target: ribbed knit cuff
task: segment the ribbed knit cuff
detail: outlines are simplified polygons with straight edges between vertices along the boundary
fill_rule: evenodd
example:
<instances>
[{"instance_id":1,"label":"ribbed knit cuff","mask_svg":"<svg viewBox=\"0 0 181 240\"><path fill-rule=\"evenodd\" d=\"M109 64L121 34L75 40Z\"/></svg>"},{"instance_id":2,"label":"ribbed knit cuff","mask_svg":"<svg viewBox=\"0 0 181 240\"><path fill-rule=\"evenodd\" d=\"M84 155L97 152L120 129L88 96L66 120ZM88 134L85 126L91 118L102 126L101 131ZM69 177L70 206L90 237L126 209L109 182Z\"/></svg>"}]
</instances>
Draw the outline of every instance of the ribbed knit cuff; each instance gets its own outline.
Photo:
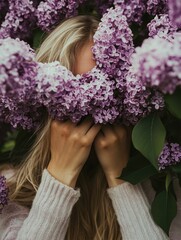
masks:
<instances>
[{"instance_id":1,"label":"ribbed knit cuff","mask_svg":"<svg viewBox=\"0 0 181 240\"><path fill-rule=\"evenodd\" d=\"M66 206L74 205L76 203L80 196L80 188L76 189L76 190L69 186L64 184L61 182L57 180L49 173L47 169L44 169L40 186L39 187L38 191L34 200L34 204L36 204L36 206L44 207L45 206L49 206L48 208L52 211L55 207L54 205L56 204L56 209L60 207L62 205L62 201L64 204L64 208L66 208Z\"/></svg>"},{"instance_id":2,"label":"ribbed knit cuff","mask_svg":"<svg viewBox=\"0 0 181 240\"><path fill-rule=\"evenodd\" d=\"M55 240L59 239L63 240L66 233L70 216L74 205L80 197L80 189L76 190L62 183L57 180L49 173L47 169L44 169L42 176L41 182L36 195L34 199L33 204L28 217L24 222L23 226L18 235L18 239L29 240L33 239L42 240Z\"/></svg>"},{"instance_id":3,"label":"ribbed knit cuff","mask_svg":"<svg viewBox=\"0 0 181 240\"><path fill-rule=\"evenodd\" d=\"M121 230L123 239L128 240L138 239L141 240L148 240L152 239L157 240L165 240L169 238L167 236L160 227L155 224L150 214L150 206L146 197L140 185L133 185L127 182L124 183L119 185L115 187L107 188L107 192L112 201L113 205Z\"/></svg>"}]
</instances>

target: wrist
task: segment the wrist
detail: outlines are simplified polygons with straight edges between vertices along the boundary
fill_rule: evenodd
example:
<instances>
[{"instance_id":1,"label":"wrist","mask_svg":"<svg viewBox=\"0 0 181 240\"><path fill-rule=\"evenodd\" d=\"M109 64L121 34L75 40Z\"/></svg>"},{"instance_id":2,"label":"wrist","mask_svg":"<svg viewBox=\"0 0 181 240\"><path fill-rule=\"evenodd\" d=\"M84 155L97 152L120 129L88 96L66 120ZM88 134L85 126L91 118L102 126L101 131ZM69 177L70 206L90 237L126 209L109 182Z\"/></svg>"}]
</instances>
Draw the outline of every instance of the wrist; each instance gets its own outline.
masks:
<instances>
[{"instance_id":1,"label":"wrist","mask_svg":"<svg viewBox=\"0 0 181 240\"><path fill-rule=\"evenodd\" d=\"M107 182L109 187L114 187L118 185L123 184L125 181L121 179L117 178L122 174L119 175L113 174L107 174L106 176Z\"/></svg>"},{"instance_id":2,"label":"wrist","mask_svg":"<svg viewBox=\"0 0 181 240\"><path fill-rule=\"evenodd\" d=\"M79 173L67 170L62 170L64 169L60 170L61 169L54 171L49 167L47 169L52 176L57 180L64 184L73 188L75 188L75 187Z\"/></svg>"}]
</instances>

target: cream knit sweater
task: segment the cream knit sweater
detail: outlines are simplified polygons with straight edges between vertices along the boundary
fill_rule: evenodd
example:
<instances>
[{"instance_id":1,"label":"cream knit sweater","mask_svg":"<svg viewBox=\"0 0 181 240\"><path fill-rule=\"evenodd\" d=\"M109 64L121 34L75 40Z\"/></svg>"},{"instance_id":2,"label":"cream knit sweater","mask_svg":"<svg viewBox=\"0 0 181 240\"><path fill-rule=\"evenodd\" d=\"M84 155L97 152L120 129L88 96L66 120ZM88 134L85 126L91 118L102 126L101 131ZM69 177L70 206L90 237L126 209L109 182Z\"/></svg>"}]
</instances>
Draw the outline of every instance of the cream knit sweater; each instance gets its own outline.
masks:
<instances>
[{"instance_id":1,"label":"cream knit sweater","mask_svg":"<svg viewBox=\"0 0 181 240\"><path fill-rule=\"evenodd\" d=\"M70 216L74 205L78 200L80 196L80 189L74 189L60 182L50 175L47 169L44 169L40 185L33 202L32 208L29 210L12 202L8 206L4 208L3 212L0 216L0 240L63 240L66 234ZM164 232L154 223L150 215L150 207L147 199L140 185L134 186L126 182L122 184L108 189L107 192L112 201L115 212L119 223L123 238L123 240L164 240L168 239Z\"/></svg>"}]
</instances>

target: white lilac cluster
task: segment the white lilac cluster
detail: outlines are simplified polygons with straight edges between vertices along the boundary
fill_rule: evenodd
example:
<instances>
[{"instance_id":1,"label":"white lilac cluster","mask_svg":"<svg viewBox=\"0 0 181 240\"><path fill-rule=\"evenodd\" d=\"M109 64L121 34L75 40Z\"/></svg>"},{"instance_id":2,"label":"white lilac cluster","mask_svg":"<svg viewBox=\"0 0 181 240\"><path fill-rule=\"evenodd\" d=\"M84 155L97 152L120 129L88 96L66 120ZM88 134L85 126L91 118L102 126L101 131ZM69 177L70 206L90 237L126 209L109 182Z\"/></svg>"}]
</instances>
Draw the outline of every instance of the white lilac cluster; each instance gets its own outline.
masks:
<instances>
[{"instance_id":1,"label":"white lilac cluster","mask_svg":"<svg viewBox=\"0 0 181 240\"><path fill-rule=\"evenodd\" d=\"M149 34L150 37L159 36L159 37L167 39L167 40L172 39L172 35L177 31L177 27L171 23L170 19L168 14L161 14L160 16L156 15L154 19L146 26L148 26Z\"/></svg>"},{"instance_id":2,"label":"white lilac cluster","mask_svg":"<svg viewBox=\"0 0 181 240\"><path fill-rule=\"evenodd\" d=\"M32 118L37 116L38 113L35 111L32 115L33 106L36 110L37 110L37 102L34 107L33 105L34 104L33 95L33 86L35 86L35 78L37 74L37 64L34 60L34 55L28 44L22 41L15 39L8 38L6 39L0 39L0 53L1 51L0 60L0 115L1 119L15 127L20 125L24 128L31 128L33 124Z\"/></svg>"},{"instance_id":3,"label":"white lilac cluster","mask_svg":"<svg viewBox=\"0 0 181 240\"><path fill-rule=\"evenodd\" d=\"M44 0L46 1L41 1L36 10L36 12L35 14L37 18L37 25L43 30L48 31L54 26L58 24L62 19L67 18L73 16L77 14L77 9L79 6L84 0Z\"/></svg>"},{"instance_id":4,"label":"white lilac cluster","mask_svg":"<svg viewBox=\"0 0 181 240\"><path fill-rule=\"evenodd\" d=\"M175 91L176 87L181 86L181 73L180 75L181 69L181 33L175 33L171 42L163 38L159 38L158 36L144 40L142 46L135 49L135 53L132 56L131 61L132 67L132 71L138 78L144 86L158 89L161 92L165 94L167 93L171 94Z\"/></svg>"},{"instance_id":5,"label":"white lilac cluster","mask_svg":"<svg viewBox=\"0 0 181 240\"><path fill-rule=\"evenodd\" d=\"M31 0L8 0L8 5L9 3L7 14L6 12L5 18L1 25L0 32L0 38L4 38L8 37L17 38L15 37L24 38L30 36L31 32L31 31L35 25L35 9Z\"/></svg>"},{"instance_id":6,"label":"white lilac cluster","mask_svg":"<svg viewBox=\"0 0 181 240\"><path fill-rule=\"evenodd\" d=\"M109 75L110 79L112 76L117 82L117 88L121 89L126 74L130 66L130 57L134 51L133 42L133 37L132 32L128 25L126 18L123 14L120 14L119 8L114 8L116 9L111 8L103 17L96 32L94 36L94 40L93 53L95 57L98 68L102 70Z\"/></svg>"},{"instance_id":7,"label":"white lilac cluster","mask_svg":"<svg viewBox=\"0 0 181 240\"><path fill-rule=\"evenodd\" d=\"M179 0L168 0L169 14L169 16L173 25L180 29L181 29L181 1Z\"/></svg>"},{"instance_id":8,"label":"white lilac cluster","mask_svg":"<svg viewBox=\"0 0 181 240\"><path fill-rule=\"evenodd\" d=\"M177 143L166 143L158 159L159 170L163 170L167 167L170 166L175 165L181 162L181 146Z\"/></svg>"},{"instance_id":9,"label":"white lilac cluster","mask_svg":"<svg viewBox=\"0 0 181 240\"><path fill-rule=\"evenodd\" d=\"M129 24L134 22L140 24L142 21L142 17L143 15L146 11L146 6L143 0L114 0L114 5L115 7L119 7L120 14L121 14L125 15Z\"/></svg>"},{"instance_id":10,"label":"white lilac cluster","mask_svg":"<svg viewBox=\"0 0 181 240\"><path fill-rule=\"evenodd\" d=\"M63 120L70 118L73 122L77 122L81 120L81 118L87 115L91 115L96 123L100 123L113 122L117 118L119 114L118 109L118 103L114 95L115 84L113 81L109 80L108 75L102 72L96 68L94 68L89 72L85 74L75 76L58 62L54 62L49 64L41 64L40 62L37 78L37 85L36 89L38 97L41 101L41 104L46 107L50 116L54 119Z\"/></svg>"}]
</instances>

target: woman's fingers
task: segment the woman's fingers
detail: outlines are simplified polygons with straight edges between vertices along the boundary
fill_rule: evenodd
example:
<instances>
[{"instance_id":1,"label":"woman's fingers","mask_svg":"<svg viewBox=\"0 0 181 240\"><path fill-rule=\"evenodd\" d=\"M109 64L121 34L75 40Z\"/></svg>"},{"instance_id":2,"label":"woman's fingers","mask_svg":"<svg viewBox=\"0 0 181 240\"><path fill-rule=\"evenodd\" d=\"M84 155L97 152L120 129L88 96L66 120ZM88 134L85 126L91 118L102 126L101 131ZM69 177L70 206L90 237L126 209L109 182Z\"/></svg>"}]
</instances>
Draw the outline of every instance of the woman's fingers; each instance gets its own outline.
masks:
<instances>
[{"instance_id":1,"label":"woman's fingers","mask_svg":"<svg viewBox=\"0 0 181 240\"><path fill-rule=\"evenodd\" d=\"M97 135L100 131L101 129L101 125L99 124L94 124L89 130L86 135L86 137L87 137L89 141L93 141Z\"/></svg>"},{"instance_id":2,"label":"woman's fingers","mask_svg":"<svg viewBox=\"0 0 181 240\"><path fill-rule=\"evenodd\" d=\"M76 131L78 130L82 135L86 135L89 130L94 124L94 122L92 118L88 117L86 117L81 123L76 126Z\"/></svg>"}]
</instances>

